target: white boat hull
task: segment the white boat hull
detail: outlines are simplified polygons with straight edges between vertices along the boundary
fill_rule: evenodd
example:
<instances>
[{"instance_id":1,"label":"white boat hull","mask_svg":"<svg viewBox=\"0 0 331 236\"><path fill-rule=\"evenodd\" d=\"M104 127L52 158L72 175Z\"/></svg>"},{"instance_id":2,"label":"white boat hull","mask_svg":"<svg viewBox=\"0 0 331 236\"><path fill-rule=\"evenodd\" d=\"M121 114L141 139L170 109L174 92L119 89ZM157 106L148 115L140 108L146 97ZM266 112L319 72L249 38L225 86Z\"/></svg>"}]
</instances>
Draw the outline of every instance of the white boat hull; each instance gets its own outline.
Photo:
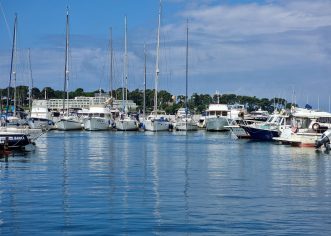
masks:
<instances>
[{"instance_id":1,"label":"white boat hull","mask_svg":"<svg viewBox=\"0 0 331 236\"><path fill-rule=\"evenodd\" d=\"M188 122L182 121L176 123L175 128L178 131L197 131L198 129L198 128L197 124L191 121L186 121Z\"/></svg>"},{"instance_id":2,"label":"white boat hull","mask_svg":"<svg viewBox=\"0 0 331 236\"><path fill-rule=\"evenodd\" d=\"M134 131L138 130L138 126L137 121L133 120L118 120L114 123L116 124L116 129L120 131Z\"/></svg>"},{"instance_id":3,"label":"white boat hull","mask_svg":"<svg viewBox=\"0 0 331 236\"><path fill-rule=\"evenodd\" d=\"M47 119L35 118L29 118L28 123L28 124L31 129L43 129L47 130L54 129L55 127L55 125L53 121Z\"/></svg>"},{"instance_id":4,"label":"white boat hull","mask_svg":"<svg viewBox=\"0 0 331 236\"><path fill-rule=\"evenodd\" d=\"M230 129L230 130L236 137L241 138L250 138L250 135L242 128L238 125L230 125L232 126L227 126L225 127Z\"/></svg>"},{"instance_id":5,"label":"white boat hull","mask_svg":"<svg viewBox=\"0 0 331 236\"><path fill-rule=\"evenodd\" d=\"M157 132L158 131L168 131L170 123L168 121L152 120L145 120L143 124L144 124L144 129L147 131Z\"/></svg>"},{"instance_id":6,"label":"white boat hull","mask_svg":"<svg viewBox=\"0 0 331 236\"><path fill-rule=\"evenodd\" d=\"M112 124L111 120L102 118L103 117L90 117L92 118L88 118L84 119L84 129L90 131L95 131L108 130L111 128L111 124Z\"/></svg>"},{"instance_id":7,"label":"white boat hull","mask_svg":"<svg viewBox=\"0 0 331 236\"><path fill-rule=\"evenodd\" d=\"M228 118L226 117L206 117L205 121L206 125L206 130L209 131L227 131L230 129L228 128L224 127L229 125Z\"/></svg>"},{"instance_id":8,"label":"white boat hull","mask_svg":"<svg viewBox=\"0 0 331 236\"><path fill-rule=\"evenodd\" d=\"M58 130L63 130L65 131L70 130L80 130L82 129L82 125L80 121L76 120L72 120L62 119L56 123L56 126Z\"/></svg>"},{"instance_id":9,"label":"white boat hull","mask_svg":"<svg viewBox=\"0 0 331 236\"><path fill-rule=\"evenodd\" d=\"M274 138L273 139L280 142L284 144L289 144L293 146L308 147L314 147L315 145L315 143L321 135L320 133L310 133L300 132L296 133L291 131L291 129L286 129L281 133L280 137Z\"/></svg>"}]
</instances>

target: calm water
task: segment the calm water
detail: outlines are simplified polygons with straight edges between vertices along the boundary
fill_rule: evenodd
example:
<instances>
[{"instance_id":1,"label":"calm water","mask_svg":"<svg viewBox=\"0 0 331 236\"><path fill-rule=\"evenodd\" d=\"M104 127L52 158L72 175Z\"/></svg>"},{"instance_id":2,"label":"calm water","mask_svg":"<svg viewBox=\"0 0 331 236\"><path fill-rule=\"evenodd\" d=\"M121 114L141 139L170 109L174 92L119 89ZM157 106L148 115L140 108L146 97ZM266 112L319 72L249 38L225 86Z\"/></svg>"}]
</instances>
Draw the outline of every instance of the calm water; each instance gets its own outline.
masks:
<instances>
[{"instance_id":1,"label":"calm water","mask_svg":"<svg viewBox=\"0 0 331 236\"><path fill-rule=\"evenodd\" d=\"M0 235L69 235L74 234L103 235L261 235L331 235L331 154L317 153L314 149L294 148L274 144L231 139L228 133L208 133L201 131L185 135L178 133L164 133L80 132L50 132L38 140L37 149L33 152L26 154L17 154L6 161L0 159Z\"/></svg>"}]
</instances>

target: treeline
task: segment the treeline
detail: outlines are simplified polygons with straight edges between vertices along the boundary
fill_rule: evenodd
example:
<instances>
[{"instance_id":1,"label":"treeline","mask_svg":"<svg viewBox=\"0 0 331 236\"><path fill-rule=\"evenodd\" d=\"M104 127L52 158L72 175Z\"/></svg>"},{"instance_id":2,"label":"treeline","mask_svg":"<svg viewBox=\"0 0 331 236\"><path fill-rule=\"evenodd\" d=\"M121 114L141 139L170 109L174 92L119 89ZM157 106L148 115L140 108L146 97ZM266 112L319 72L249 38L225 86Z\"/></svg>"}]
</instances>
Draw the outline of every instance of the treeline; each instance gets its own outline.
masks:
<instances>
[{"instance_id":1,"label":"treeline","mask_svg":"<svg viewBox=\"0 0 331 236\"><path fill-rule=\"evenodd\" d=\"M249 96L244 96L233 94L214 95L194 93L188 100L188 106L190 110L197 114L199 114L207 109L210 103L239 104L244 104L249 112L260 108L267 111L272 112L275 108L280 109L289 108L293 105L282 98L274 98L270 99L266 98L260 98ZM164 90L158 91L158 108L164 110L170 114L175 114L178 109L185 106L185 96L183 95L175 96ZM64 95L63 91L55 90L50 87L46 87L41 90L37 88L32 88L32 99L62 99ZM29 88L26 86L17 86L16 91L17 105L27 109L29 103ZM127 92L129 100L133 100L137 105L139 110L143 109L144 94L143 90L136 89L132 91ZM74 91L69 92L69 98L81 96L93 97L98 93L104 93L103 89L100 91L85 92L82 88L78 88ZM153 110L154 102L154 90L148 89L146 91L146 107L147 111ZM3 106L6 105L7 99L8 88L0 89L1 101ZM122 99L122 87L112 91L112 95L117 99ZM11 87L9 90L9 100L12 105L13 103L14 93L15 89Z\"/></svg>"}]
</instances>

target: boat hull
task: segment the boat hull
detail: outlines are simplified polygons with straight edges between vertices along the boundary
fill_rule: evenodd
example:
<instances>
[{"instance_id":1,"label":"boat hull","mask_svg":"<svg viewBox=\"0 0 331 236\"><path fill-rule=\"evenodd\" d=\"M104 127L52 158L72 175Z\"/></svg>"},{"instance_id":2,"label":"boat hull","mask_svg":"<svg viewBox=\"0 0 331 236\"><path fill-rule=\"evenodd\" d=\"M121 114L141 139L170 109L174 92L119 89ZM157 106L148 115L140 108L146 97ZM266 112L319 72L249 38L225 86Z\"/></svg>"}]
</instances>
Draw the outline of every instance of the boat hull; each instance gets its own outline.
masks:
<instances>
[{"instance_id":1,"label":"boat hull","mask_svg":"<svg viewBox=\"0 0 331 236\"><path fill-rule=\"evenodd\" d=\"M92 117L84 120L84 129L90 131L96 131L109 130L111 126L111 120L102 118L100 117L101 118L96 117Z\"/></svg>"},{"instance_id":2,"label":"boat hull","mask_svg":"<svg viewBox=\"0 0 331 236\"><path fill-rule=\"evenodd\" d=\"M40 118L29 118L28 120L28 124L31 129L45 129L47 130L54 129L54 122L48 119Z\"/></svg>"},{"instance_id":3,"label":"boat hull","mask_svg":"<svg viewBox=\"0 0 331 236\"><path fill-rule=\"evenodd\" d=\"M145 120L143 124L145 130L148 131L156 132L161 131L168 131L169 129L170 123L168 121L152 120Z\"/></svg>"},{"instance_id":4,"label":"boat hull","mask_svg":"<svg viewBox=\"0 0 331 236\"><path fill-rule=\"evenodd\" d=\"M279 137L279 131L275 130L269 130L252 127L246 126L239 126L241 127L250 135L251 139L257 140L268 141L272 141L274 137Z\"/></svg>"},{"instance_id":5,"label":"boat hull","mask_svg":"<svg viewBox=\"0 0 331 236\"><path fill-rule=\"evenodd\" d=\"M229 125L228 120L226 117L206 117L205 123L206 125L206 130L209 131L228 131L229 129L225 127L225 126Z\"/></svg>"},{"instance_id":6,"label":"boat hull","mask_svg":"<svg viewBox=\"0 0 331 236\"><path fill-rule=\"evenodd\" d=\"M242 139L247 139L251 138L248 132L246 132L243 128L238 125L230 125L232 126L228 126L226 127L230 129L230 130L237 138Z\"/></svg>"},{"instance_id":7,"label":"boat hull","mask_svg":"<svg viewBox=\"0 0 331 236\"><path fill-rule=\"evenodd\" d=\"M28 145L32 143L28 136L24 134L15 133L5 132L1 132L0 135L0 149L3 150L19 149L23 148Z\"/></svg>"},{"instance_id":8,"label":"boat hull","mask_svg":"<svg viewBox=\"0 0 331 236\"><path fill-rule=\"evenodd\" d=\"M177 122L175 128L178 131L197 131L198 129L198 128L197 124L193 123L194 122L190 122L180 121L182 122Z\"/></svg>"},{"instance_id":9,"label":"boat hull","mask_svg":"<svg viewBox=\"0 0 331 236\"><path fill-rule=\"evenodd\" d=\"M56 126L58 130L62 130L66 131L71 130L81 130L82 128L82 124L78 121L76 120L72 120L62 119L56 123Z\"/></svg>"},{"instance_id":10,"label":"boat hull","mask_svg":"<svg viewBox=\"0 0 331 236\"><path fill-rule=\"evenodd\" d=\"M117 130L122 131L134 131L138 130L138 126L137 121L133 120L118 120L115 122L116 128Z\"/></svg>"},{"instance_id":11,"label":"boat hull","mask_svg":"<svg viewBox=\"0 0 331 236\"><path fill-rule=\"evenodd\" d=\"M290 131L292 130L288 129L282 132L282 134L278 137L274 138L274 140L283 143L281 144L285 144L298 147L315 147L316 142L321 135L322 134L316 133L307 133L302 132L295 133Z\"/></svg>"}]
</instances>

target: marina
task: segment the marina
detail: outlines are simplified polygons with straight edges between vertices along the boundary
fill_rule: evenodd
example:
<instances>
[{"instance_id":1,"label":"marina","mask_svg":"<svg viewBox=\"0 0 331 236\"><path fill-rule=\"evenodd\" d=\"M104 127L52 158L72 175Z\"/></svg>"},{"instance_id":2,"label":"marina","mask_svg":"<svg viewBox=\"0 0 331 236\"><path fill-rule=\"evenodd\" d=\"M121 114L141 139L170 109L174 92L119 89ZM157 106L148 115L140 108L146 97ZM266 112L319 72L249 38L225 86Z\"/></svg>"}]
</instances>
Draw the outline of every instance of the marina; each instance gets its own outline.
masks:
<instances>
[{"instance_id":1,"label":"marina","mask_svg":"<svg viewBox=\"0 0 331 236\"><path fill-rule=\"evenodd\" d=\"M72 0L62 1L12 0L0 2L0 116L0 235L315 235L331 235L331 136L330 53L328 36L331 31L331 2L322 0L308 1L297 0L221 1L164 1L160 0L120 1L111 0L87 1Z\"/></svg>"}]
</instances>

